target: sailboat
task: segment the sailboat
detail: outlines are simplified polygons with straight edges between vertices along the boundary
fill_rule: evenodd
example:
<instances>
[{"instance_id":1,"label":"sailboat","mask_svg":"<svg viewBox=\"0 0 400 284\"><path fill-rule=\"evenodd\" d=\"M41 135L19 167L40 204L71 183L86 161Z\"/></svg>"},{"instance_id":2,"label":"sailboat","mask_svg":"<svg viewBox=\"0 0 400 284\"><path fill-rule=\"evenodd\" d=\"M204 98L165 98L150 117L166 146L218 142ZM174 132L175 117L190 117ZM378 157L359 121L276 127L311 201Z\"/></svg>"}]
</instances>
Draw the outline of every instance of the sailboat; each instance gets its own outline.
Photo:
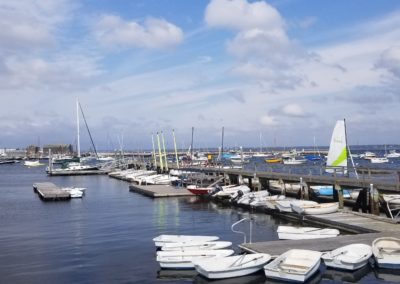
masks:
<instances>
[{"instance_id":1,"label":"sailboat","mask_svg":"<svg viewBox=\"0 0 400 284\"><path fill-rule=\"evenodd\" d=\"M345 174L347 173L348 161L348 155L349 149L347 144L346 127L345 119L341 120L338 120L333 131L329 148L325 171L329 173L339 172ZM350 159L354 168L354 162L350 154Z\"/></svg>"}]
</instances>

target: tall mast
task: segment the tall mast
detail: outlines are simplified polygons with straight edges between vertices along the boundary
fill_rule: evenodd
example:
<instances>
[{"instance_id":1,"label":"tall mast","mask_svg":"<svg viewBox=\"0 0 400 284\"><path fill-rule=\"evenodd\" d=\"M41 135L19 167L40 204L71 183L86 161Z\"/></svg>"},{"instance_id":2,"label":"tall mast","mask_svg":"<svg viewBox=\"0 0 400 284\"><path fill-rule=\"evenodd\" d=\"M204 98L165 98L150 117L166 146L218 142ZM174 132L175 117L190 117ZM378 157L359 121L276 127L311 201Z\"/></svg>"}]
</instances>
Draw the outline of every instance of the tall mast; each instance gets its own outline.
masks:
<instances>
[{"instance_id":1,"label":"tall mast","mask_svg":"<svg viewBox=\"0 0 400 284\"><path fill-rule=\"evenodd\" d=\"M223 159L224 147L224 126L222 127L222 131L221 146L221 160Z\"/></svg>"},{"instance_id":2,"label":"tall mast","mask_svg":"<svg viewBox=\"0 0 400 284\"><path fill-rule=\"evenodd\" d=\"M177 167L179 170L179 162L177 150L176 139L174 131L174 128L172 131L173 137L174 146L175 154L175 158Z\"/></svg>"},{"instance_id":3,"label":"tall mast","mask_svg":"<svg viewBox=\"0 0 400 284\"><path fill-rule=\"evenodd\" d=\"M79 103L77 98L76 103L76 115L77 131L77 155L79 159L81 157L80 146L80 132L79 125L80 127L79 118Z\"/></svg>"},{"instance_id":4,"label":"tall mast","mask_svg":"<svg viewBox=\"0 0 400 284\"><path fill-rule=\"evenodd\" d=\"M155 149L154 140L153 133L151 134L152 142L152 146L153 150L152 154L154 163L154 166L157 170L157 162Z\"/></svg>"},{"instance_id":5,"label":"tall mast","mask_svg":"<svg viewBox=\"0 0 400 284\"><path fill-rule=\"evenodd\" d=\"M356 169L355 166L353 158L351 154L349 145L347 139L347 130L346 123L345 119L343 119L344 123L345 135L346 148L347 146L348 151L345 152L348 152L348 156L350 156L350 159L353 167L355 171L356 178L358 179L359 177Z\"/></svg>"},{"instance_id":6,"label":"tall mast","mask_svg":"<svg viewBox=\"0 0 400 284\"><path fill-rule=\"evenodd\" d=\"M162 142L163 149L163 153L165 164L165 168L167 172L168 170L168 164L166 151L165 144L164 136L162 130L161 132Z\"/></svg>"},{"instance_id":7,"label":"tall mast","mask_svg":"<svg viewBox=\"0 0 400 284\"><path fill-rule=\"evenodd\" d=\"M191 143L191 153L190 151L191 158L190 156L191 160L191 166L193 163L193 141L194 131L194 127L192 127Z\"/></svg>"},{"instance_id":8,"label":"tall mast","mask_svg":"<svg viewBox=\"0 0 400 284\"><path fill-rule=\"evenodd\" d=\"M160 141L159 133L157 131L157 137L158 151L159 155L160 169L162 173L164 170L162 156L161 150Z\"/></svg>"}]
</instances>

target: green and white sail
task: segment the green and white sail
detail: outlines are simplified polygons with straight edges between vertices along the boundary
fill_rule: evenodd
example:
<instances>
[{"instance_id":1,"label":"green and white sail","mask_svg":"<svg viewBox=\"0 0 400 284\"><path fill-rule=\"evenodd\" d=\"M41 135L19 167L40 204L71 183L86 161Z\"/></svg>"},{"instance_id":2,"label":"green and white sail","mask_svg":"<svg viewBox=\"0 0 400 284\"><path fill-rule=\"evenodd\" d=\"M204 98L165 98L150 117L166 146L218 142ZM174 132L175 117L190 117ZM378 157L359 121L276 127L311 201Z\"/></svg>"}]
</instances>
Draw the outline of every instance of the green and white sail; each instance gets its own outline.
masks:
<instances>
[{"instance_id":1,"label":"green and white sail","mask_svg":"<svg viewBox=\"0 0 400 284\"><path fill-rule=\"evenodd\" d=\"M333 131L329 149L326 166L331 167L347 167L347 146L346 137L345 120L338 120Z\"/></svg>"}]
</instances>

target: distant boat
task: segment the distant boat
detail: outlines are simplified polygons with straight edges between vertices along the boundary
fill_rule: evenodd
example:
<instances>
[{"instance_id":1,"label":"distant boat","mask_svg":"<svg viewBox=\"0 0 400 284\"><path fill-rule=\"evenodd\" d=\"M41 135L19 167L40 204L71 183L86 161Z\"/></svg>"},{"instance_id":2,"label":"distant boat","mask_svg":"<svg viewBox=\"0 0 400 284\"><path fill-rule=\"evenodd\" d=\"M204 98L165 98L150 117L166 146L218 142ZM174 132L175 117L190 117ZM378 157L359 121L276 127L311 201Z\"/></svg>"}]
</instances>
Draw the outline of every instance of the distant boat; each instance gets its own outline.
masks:
<instances>
[{"instance_id":1,"label":"distant boat","mask_svg":"<svg viewBox=\"0 0 400 284\"><path fill-rule=\"evenodd\" d=\"M371 157L370 159L371 163L388 163L389 161L387 157Z\"/></svg>"},{"instance_id":2,"label":"distant boat","mask_svg":"<svg viewBox=\"0 0 400 284\"><path fill-rule=\"evenodd\" d=\"M384 155L386 158L396 158L400 157L400 153L397 153L396 150L391 150L389 153Z\"/></svg>"},{"instance_id":3,"label":"distant boat","mask_svg":"<svg viewBox=\"0 0 400 284\"><path fill-rule=\"evenodd\" d=\"M270 159L265 159L265 162L268 163L278 163L282 162L282 159L278 158L268 158Z\"/></svg>"},{"instance_id":4,"label":"distant boat","mask_svg":"<svg viewBox=\"0 0 400 284\"><path fill-rule=\"evenodd\" d=\"M283 160L283 164L288 165L296 165L305 164L307 161L307 159L297 159L293 157L294 158L284 159Z\"/></svg>"},{"instance_id":5,"label":"distant boat","mask_svg":"<svg viewBox=\"0 0 400 284\"><path fill-rule=\"evenodd\" d=\"M369 159L376 157L376 154L370 151L367 151L360 155L360 158L363 158L368 160Z\"/></svg>"},{"instance_id":6,"label":"distant boat","mask_svg":"<svg viewBox=\"0 0 400 284\"><path fill-rule=\"evenodd\" d=\"M45 164L41 164L39 160L35 160L37 161L26 161L24 162L24 166L33 167L42 166Z\"/></svg>"}]
</instances>

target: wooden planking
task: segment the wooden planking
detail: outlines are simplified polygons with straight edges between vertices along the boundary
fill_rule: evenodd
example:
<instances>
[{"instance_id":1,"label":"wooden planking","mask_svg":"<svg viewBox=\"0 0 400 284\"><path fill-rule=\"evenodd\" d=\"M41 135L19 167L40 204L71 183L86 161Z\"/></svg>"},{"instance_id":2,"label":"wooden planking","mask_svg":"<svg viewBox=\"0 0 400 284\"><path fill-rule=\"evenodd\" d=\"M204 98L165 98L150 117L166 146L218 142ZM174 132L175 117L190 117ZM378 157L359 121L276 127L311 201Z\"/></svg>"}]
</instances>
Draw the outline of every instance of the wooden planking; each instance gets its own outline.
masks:
<instances>
[{"instance_id":1,"label":"wooden planking","mask_svg":"<svg viewBox=\"0 0 400 284\"><path fill-rule=\"evenodd\" d=\"M147 196L155 198L164 197L170 197L189 196L193 196L193 194L186 189L181 187L178 188L176 187L165 185L140 185L132 184L128 187L130 191L139 193L144 195Z\"/></svg>"},{"instance_id":2,"label":"wooden planking","mask_svg":"<svg viewBox=\"0 0 400 284\"><path fill-rule=\"evenodd\" d=\"M400 238L400 232L392 233L373 233L353 235L344 235L333 238L321 239L293 240L280 240L276 241L260 242L249 244L243 244L239 246L242 250L254 253L266 253L270 254L275 257L285 252L290 249L301 249L314 250L323 252L326 251L330 251L343 246L356 243L361 243L371 245L373 240L380 237L386 237L391 236L395 237Z\"/></svg>"},{"instance_id":3,"label":"wooden planking","mask_svg":"<svg viewBox=\"0 0 400 284\"><path fill-rule=\"evenodd\" d=\"M69 192L62 190L54 184L49 182L45 182L41 183L36 183L32 186L34 190L42 200L47 201L69 200L71 197Z\"/></svg>"}]
</instances>

